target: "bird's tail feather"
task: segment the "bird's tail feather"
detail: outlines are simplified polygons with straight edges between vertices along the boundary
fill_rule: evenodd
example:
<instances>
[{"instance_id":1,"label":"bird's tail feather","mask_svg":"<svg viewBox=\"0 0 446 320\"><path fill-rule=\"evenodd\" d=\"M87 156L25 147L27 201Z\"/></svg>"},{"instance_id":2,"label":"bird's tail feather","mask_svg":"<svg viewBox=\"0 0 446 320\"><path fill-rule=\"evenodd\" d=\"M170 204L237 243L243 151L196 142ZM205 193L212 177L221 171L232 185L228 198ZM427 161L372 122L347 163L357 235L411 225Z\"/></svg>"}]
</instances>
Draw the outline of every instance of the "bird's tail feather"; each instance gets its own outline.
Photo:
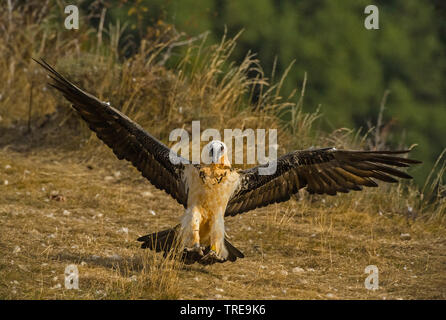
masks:
<instances>
[{"instance_id":1,"label":"bird's tail feather","mask_svg":"<svg viewBox=\"0 0 446 320\"><path fill-rule=\"evenodd\" d=\"M163 251L165 256L169 252L176 247L177 243L177 239L181 225L176 225L175 227L143 236L137 239L138 241L142 242L141 248L145 249L147 248L159 252ZM225 238L224 243L226 248L228 252L227 260L233 262L238 258L244 258L244 254L236 248ZM209 252L210 248L209 245L204 251L205 253Z\"/></svg>"},{"instance_id":2,"label":"bird's tail feather","mask_svg":"<svg viewBox=\"0 0 446 320\"><path fill-rule=\"evenodd\" d=\"M237 258L244 258L244 254L238 249L235 247L225 238L225 245L228 252L228 257L227 259L232 262L236 261Z\"/></svg>"},{"instance_id":3,"label":"bird's tail feather","mask_svg":"<svg viewBox=\"0 0 446 320\"><path fill-rule=\"evenodd\" d=\"M175 226L175 227L143 236L137 239L137 241L143 242L140 247L144 249L148 248L157 252L163 251L166 253L170 251L175 244L179 232L180 225Z\"/></svg>"}]
</instances>

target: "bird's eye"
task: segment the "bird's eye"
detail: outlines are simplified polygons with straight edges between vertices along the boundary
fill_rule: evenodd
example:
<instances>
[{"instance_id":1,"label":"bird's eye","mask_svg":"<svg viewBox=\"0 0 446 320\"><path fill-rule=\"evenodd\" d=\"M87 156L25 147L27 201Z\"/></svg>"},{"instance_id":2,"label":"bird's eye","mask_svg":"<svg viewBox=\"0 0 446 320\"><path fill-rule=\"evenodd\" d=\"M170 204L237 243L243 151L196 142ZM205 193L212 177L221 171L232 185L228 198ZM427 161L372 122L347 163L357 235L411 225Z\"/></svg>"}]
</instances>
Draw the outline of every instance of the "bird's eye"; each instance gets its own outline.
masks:
<instances>
[{"instance_id":1,"label":"bird's eye","mask_svg":"<svg viewBox=\"0 0 446 320\"><path fill-rule=\"evenodd\" d=\"M220 150L223 151L224 151L224 146L222 145Z\"/></svg>"}]
</instances>

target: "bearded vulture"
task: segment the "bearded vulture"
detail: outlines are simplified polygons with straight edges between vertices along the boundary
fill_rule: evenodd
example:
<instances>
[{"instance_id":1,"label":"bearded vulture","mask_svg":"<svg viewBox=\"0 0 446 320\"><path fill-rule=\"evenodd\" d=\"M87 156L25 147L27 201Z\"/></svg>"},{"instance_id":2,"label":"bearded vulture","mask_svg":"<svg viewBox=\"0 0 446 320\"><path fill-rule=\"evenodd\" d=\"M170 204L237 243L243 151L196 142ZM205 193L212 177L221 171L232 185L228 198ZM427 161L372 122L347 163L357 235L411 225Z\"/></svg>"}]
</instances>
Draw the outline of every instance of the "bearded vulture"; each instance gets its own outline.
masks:
<instances>
[{"instance_id":1,"label":"bearded vulture","mask_svg":"<svg viewBox=\"0 0 446 320\"><path fill-rule=\"evenodd\" d=\"M411 150L393 151L353 151L328 148L293 151L276 159L276 170L273 174L265 175L259 174L259 168L269 166L263 165L244 170L237 170L232 168L228 158L226 145L220 141L212 141L205 148L212 160L211 165L193 164L182 158L176 165L169 159L170 149L117 109L78 88L41 59L38 63L46 69L53 81L50 85L60 91L89 126L104 143L111 148L117 157L129 161L156 187L171 195L185 210L179 224L173 228L137 238L142 243L141 247L161 251L166 255L174 248L180 248L180 255L185 263L190 264L196 262L206 265L218 262L234 261L245 256L228 241L225 233L224 218L247 212L254 209L272 204L286 201L300 189L305 187L309 193L335 195L339 192L346 193L352 190L362 190L362 186L378 187L374 179L395 184L395 177L409 179L413 177L393 167L407 167L421 162L399 156L407 153Z\"/></svg>"}]
</instances>

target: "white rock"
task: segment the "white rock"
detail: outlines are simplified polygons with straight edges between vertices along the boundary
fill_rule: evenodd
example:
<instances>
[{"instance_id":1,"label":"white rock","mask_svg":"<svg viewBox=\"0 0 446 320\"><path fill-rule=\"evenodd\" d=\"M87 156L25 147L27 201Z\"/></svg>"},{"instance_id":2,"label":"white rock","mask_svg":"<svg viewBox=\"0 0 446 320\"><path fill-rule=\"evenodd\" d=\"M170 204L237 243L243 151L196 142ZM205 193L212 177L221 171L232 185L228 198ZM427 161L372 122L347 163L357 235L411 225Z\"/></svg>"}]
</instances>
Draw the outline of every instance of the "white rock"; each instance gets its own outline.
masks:
<instances>
[{"instance_id":1,"label":"white rock","mask_svg":"<svg viewBox=\"0 0 446 320\"><path fill-rule=\"evenodd\" d=\"M119 232L123 233L128 234L129 230L128 228L124 227L123 227L117 232Z\"/></svg>"},{"instance_id":2,"label":"white rock","mask_svg":"<svg viewBox=\"0 0 446 320\"><path fill-rule=\"evenodd\" d=\"M16 254L20 252L21 250L22 249L18 246L16 246L13 251L14 254Z\"/></svg>"},{"instance_id":3,"label":"white rock","mask_svg":"<svg viewBox=\"0 0 446 320\"><path fill-rule=\"evenodd\" d=\"M8 164L6 165L5 166L6 171L7 170L11 168L12 167Z\"/></svg>"},{"instance_id":4,"label":"white rock","mask_svg":"<svg viewBox=\"0 0 446 320\"><path fill-rule=\"evenodd\" d=\"M216 287L216 291L223 292L224 292L224 289Z\"/></svg>"},{"instance_id":5,"label":"white rock","mask_svg":"<svg viewBox=\"0 0 446 320\"><path fill-rule=\"evenodd\" d=\"M151 198L155 196L149 191L144 191L146 192L142 192L141 194L144 198L145 197Z\"/></svg>"},{"instance_id":6,"label":"white rock","mask_svg":"<svg viewBox=\"0 0 446 320\"><path fill-rule=\"evenodd\" d=\"M218 299L221 299L222 297L222 295L218 294L217 294L214 296Z\"/></svg>"},{"instance_id":7,"label":"white rock","mask_svg":"<svg viewBox=\"0 0 446 320\"><path fill-rule=\"evenodd\" d=\"M401 233L400 238L403 240L410 240L411 238L410 234L408 233Z\"/></svg>"},{"instance_id":8,"label":"white rock","mask_svg":"<svg viewBox=\"0 0 446 320\"><path fill-rule=\"evenodd\" d=\"M121 172L119 171L117 171L113 173L114 177L117 179L121 177Z\"/></svg>"},{"instance_id":9,"label":"white rock","mask_svg":"<svg viewBox=\"0 0 446 320\"><path fill-rule=\"evenodd\" d=\"M71 214L71 212L67 210L64 210L63 213L63 215L67 216Z\"/></svg>"},{"instance_id":10,"label":"white rock","mask_svg":"<svg viewBox=\"0 0 446 320\"><path fill-rule=\"evenodd\" d=\"M292 269L293 273L301 273L305 271L304 269L299 267L296 267Z\"/></svg>"},{"instance_id":11,"label":"white rock","mask_svg":"<svg viewBox=\"0 0 446 320\"><path fill-rule=\"evenodd\" d=\"M4 180L3 184L4 182L4 185L8 185L9 183L9 181L8 180Z\"/></svg>"},{"instance_id":12,"label":"white rock","mask_svg":"<svg viewBox=\"0 0 446 320\"><path fill-rule=\"evenodd\" d=\"M152 210L149 210L149 213L154 216L156 215L156 212Z\"/></svg>"},{"instance_id":13,"label":"white rock","mask_svg":"<svg viewBox=\"0 0 446 320\"><path fill-rule=\"evenodd\" d=\"M288 272L285 270L281 270L281 275L286 276L288 275Z\"/></svg>"}]
</instances>

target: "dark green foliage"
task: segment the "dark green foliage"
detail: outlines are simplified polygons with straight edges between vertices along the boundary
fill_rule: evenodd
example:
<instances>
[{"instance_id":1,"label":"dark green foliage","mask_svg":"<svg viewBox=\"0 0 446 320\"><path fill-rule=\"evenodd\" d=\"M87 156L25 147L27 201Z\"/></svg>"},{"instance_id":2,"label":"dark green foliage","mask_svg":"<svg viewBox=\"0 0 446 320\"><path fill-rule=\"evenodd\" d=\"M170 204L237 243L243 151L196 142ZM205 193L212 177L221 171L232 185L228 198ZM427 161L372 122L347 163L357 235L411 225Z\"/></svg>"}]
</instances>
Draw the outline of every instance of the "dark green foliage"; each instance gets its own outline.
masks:
<instances>
[{"instance_id":1,"label":"dark green foliage","mask_svg":"<svg viewBox=\"0 0 446 320\"><path fill-rule=\"evenodd\" d=\"M282 93L286 97L301 83L306 71L308 78L305 94L304 111L314 112L319 106L324 116L319 119L321 128L331 131L341 127L362 128L363 133L376 124L384 92L390 91L383 114L382 128L386 130L387 148L407 147L414 143L420 145L413 153L413 157L424 161L423 165L411 172L419 182L424 181L437 157L446 146L446 50L446 6L443 1L387 0L373 2L379 9L379 30L366 30L364 26L364 8L372 2L361 0L330 1L326 0L303 1L281 0L251 0L235 1L213 0L141 0L133 1L115 0L102 2L90 0L82 2L83 12L91 17L90 24L97 29L103 7L107 9L104 27L119 20L126 28L119 44L126 50L121 50L127 57L137 50L141 40L174 35L184 31L189 37L194 37L206 31L211 31L208 42L219 42L226 31L229 38L244 30L231 57L240 62L249 51L257 53L266 74L279 79L291 63L295 62L284 83ZM176 47L166 63L167 67L176 63L185 47Z\"/></svg>"}]
</instances>

